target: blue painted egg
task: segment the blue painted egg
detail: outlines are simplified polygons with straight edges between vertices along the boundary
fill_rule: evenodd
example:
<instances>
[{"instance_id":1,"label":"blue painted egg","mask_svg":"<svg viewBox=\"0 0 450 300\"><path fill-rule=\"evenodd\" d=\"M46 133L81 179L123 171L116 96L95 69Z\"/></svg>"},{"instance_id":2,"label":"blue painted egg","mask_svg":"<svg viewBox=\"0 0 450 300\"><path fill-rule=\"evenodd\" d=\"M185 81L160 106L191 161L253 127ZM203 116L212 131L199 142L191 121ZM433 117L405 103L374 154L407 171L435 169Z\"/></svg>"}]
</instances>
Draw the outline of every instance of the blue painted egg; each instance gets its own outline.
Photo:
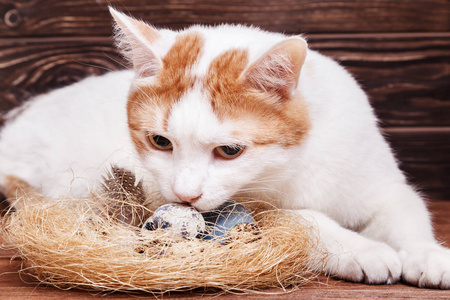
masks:
<instances>
[{"instance_id":1,"label":"blue painted egg","mask_svg":"<svg viewBox=\"0 0 450 300\"><path fill-rule=\"evenodd\" d=\"M255 221L250 211L243 205L239 203L232 201L227 201L215 210L202 213L204 219L206 224L206 231L200 236L205 240L215 240L223 244L227 243L226 242L226 238L231 229L240 224L247 223L255 224Z\"/></svg>"},{"instance_id":2,"label":"blue painted egg","mask_svg":"<svg viewBox=\"0 0 450 300\"><path fill-rule=\"evenodd\" d=\"M200 213L193 207L177 203L171 203L162 206L155 210L154 214L144 223L142 230L144 233L148 230L165 229L170 231L175 238L180 237L190 239L194 238L206 228L204 219L201 213Z\"/></svg>"}]
</instances>

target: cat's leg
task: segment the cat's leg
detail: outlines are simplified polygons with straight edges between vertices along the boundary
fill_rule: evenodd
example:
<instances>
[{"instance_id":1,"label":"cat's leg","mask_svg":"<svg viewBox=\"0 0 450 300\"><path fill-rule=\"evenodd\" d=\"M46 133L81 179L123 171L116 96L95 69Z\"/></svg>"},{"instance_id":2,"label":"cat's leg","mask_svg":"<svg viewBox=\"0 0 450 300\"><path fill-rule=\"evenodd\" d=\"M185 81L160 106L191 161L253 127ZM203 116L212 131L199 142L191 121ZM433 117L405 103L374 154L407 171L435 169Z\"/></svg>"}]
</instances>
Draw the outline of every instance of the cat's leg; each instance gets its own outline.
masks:
<instances>
[{"instance_id":1,"label":"cat's leg","mask_svg":"<svg viewBox=\"0 0 450 300\"><path fill-rule=\"evenodd\" d=\"M369 239L353 231L343 228L336 222L322 213L312 210L297 210L296 212L308 221L312 222L317 228L321 244L329 254L325 267L326 273L347 280L357 282L363 282L371 284L391 284L396 282L400 279L401 271L401 263L397 252L386 244Z\"/></svg>"},{"instance_id":2,"label":"cat's leg","mask_svg":"<svg viewBox=\"0 0 450 300\"><path fill-rule=\"evenodd\" d=\"M450 249L443 247L437 243L433 236L432 228L429 214L422 199L412 188L405 184L400 184L384 189L378 197L383 197L380 201L379 209L373 216L361 234L370 238L385 242L398 251L402 264L402 277L405 282L422 287L429 287L446 289L450 289Z\"/></svg>"}]
</instances>

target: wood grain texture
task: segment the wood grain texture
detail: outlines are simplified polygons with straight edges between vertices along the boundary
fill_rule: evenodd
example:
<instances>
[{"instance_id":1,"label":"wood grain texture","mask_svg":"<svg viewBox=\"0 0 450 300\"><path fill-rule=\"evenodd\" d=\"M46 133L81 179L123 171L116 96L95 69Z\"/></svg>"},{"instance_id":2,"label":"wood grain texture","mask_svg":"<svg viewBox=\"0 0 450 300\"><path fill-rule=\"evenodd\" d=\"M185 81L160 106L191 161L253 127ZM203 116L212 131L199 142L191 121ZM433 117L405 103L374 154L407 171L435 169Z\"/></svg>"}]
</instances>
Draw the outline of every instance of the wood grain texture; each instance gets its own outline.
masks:
<instances>
[{"instance_id":1,"label":"wood grain texture","mask_svg":"<svg viewBox=\"0 0 450 300\"><path fill-rule=\"evenodd\" d=\"M385 34L307 35L311 48L315 49L336 59L354 75L367 93L384 127L395 126L450 126L450 33L403 34Z\"/></svg>"},{"instance_id":2,"label":"wood grain texture","mask_svg":"<svg viewBox=\"0 0 450 300\"><path fill-rule=\"evenodd\" d=\"M98 75L110 70L115 70L123 66L124 62L113 47L110 38L84 38L62 39L55 38L51 39L4 39L0 41L0 111L4 112L18 105L31 96L46 92L52 89L70 84L90 75Z\"/></svg>"},{"instance_id":3,"label":"wood grain texture","mask_svg":"<svg viewBox=\"0 0 450 300\"><path fill-rule=\"evenodd\" d=\"M305 32L310 33L326 32L330 33L357 32L441 32L450 30L450 6L448 0L358 0L321 1L299 0L271 0L267 1L253 0L244 1L236 0L227 1L217 0L156 0L152 1L130 0L79 0L75 1L33 0L0 0L0 17L4 18L0 25L0 35L4 37L59 36L110 36L111 20L106 8L108 3L137 17L142 18L158 26L177 29L195 23L211 24L230 23L252 24L270 30L291 33Z\"/></svg>"},{"instance_id":4,"label":"wood grain texture","mask_svg":"<svg viewBox=\"0 0 450 300\"><path fill-rule=\"evenodd\" d=\"M386 285L370 285L351 283L320 277L318 281L305 286L299 290L288 294L270 294L266 295L258 294L239 295L227 294L219 296L214 296L199 292L173 293L164 295L163 299L218 299L245 299L249 300L270 299L406 299L450 299L450 291L427 289L420 289L402 284ZM57 289L32 283L31 279L27 277L21 279L16 271L20 264L19 260L9 260L12 255L11 251L0 250L0 297L7 299L92 299L100 296L77 290L62 291ZM438 239L450 246L450 202L438 201L429 202L430 209L434 217L435 231ZM112 294L101 294L103 299L145 298L156 299L153 295L140 294L128 295L124 293L114 293ZM263 292L272 293L281 292L278 290L270 289ZM0 237L0 244L3 242ZM28 282L24 283L22 279Z\"/></svg>"},{"instance_id":5,"label":"wood grain texture","mask_svg":"<svg viewBox=\"0 0 450 300\"><path fill-rule=\"evenodd\" d=\"M406 174L410 182L414 184L425 197L433 199L445 199L450 200L450 127L432 127L416 128L410 127L408 128L388 128L384 129L385 134L387 139L393 148L397 158L400 162L400 167Z\"/></svg>"},{"instance_id":6,"label":"wood grain texture","mask_svg":"<svg viewBox=\"0 0 450 300\"><path fill-rule=\"evenodd\" d=\"M352 72L369 95L383 126L450 126L450 102L450 33L417 34L375 34L307 35L311 48L337 59ZM5 112L31 95L45 92L50 89L74 82L90 74L100 74L107 70L114 70L123 66L124 62L113 47L110 38L87 38L0 39L0 112Z\"/></svg>"}]
</instances>

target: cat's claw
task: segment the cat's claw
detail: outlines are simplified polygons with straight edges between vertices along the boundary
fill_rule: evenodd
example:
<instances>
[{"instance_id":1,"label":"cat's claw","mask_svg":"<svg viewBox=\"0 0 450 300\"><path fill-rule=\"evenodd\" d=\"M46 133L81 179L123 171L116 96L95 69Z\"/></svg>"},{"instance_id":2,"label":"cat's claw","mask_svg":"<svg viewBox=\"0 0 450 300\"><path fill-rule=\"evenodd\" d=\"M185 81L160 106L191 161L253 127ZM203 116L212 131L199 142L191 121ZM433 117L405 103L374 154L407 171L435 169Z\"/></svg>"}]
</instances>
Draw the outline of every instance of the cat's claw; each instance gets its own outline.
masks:
<instances>
[{"instance_id":1,"label":"cat's claw","mask_svg":"<svg viewBox=\"0 0 450 300\"><path fill-rule=\"evenodd\" d=\"M422 247L417 249L403 250L399 252L403 267L402 279L407 283L420 287L433 288L450 289L450 250L440 246L434 245L427 247Z\"/></svg>"},{"instance_id":2,"label":"cat's claw","mask_svg":"<svg viewBox=\"0 0 450 300\"><path fill-rule=\"evenodd\" d=\"M327 264L327 270L330 275L335 275L342 279L355 282L362 282L370 284L393 284L399 281L402 268L400 259L396 251L385 244L376 242L358 249L353 249L353 251L345 252L339 255L331 257Z\"/></svg>"}]
</instances>

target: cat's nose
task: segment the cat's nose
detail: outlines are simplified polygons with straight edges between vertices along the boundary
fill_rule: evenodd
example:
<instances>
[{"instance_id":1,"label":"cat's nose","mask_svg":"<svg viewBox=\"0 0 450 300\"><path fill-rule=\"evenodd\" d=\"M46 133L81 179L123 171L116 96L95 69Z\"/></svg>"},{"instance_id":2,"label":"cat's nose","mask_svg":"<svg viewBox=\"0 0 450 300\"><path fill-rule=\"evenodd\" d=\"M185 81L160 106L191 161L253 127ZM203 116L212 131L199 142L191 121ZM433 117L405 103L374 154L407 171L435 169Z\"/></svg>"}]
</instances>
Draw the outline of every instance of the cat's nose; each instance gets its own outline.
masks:
<instances>
[{"instance_id":1,"label":"cat's nose","mask_svg":"<svg viewBox=\"0 0 450 300\"><path fill-rule=\"evenodd\" d=\"M175 193L175 194L180 201L184 203L192 204L194 203L202 197L202 194L195 196L189 195L185 195L177 193Z\"/></svg>"}]
</instances>

